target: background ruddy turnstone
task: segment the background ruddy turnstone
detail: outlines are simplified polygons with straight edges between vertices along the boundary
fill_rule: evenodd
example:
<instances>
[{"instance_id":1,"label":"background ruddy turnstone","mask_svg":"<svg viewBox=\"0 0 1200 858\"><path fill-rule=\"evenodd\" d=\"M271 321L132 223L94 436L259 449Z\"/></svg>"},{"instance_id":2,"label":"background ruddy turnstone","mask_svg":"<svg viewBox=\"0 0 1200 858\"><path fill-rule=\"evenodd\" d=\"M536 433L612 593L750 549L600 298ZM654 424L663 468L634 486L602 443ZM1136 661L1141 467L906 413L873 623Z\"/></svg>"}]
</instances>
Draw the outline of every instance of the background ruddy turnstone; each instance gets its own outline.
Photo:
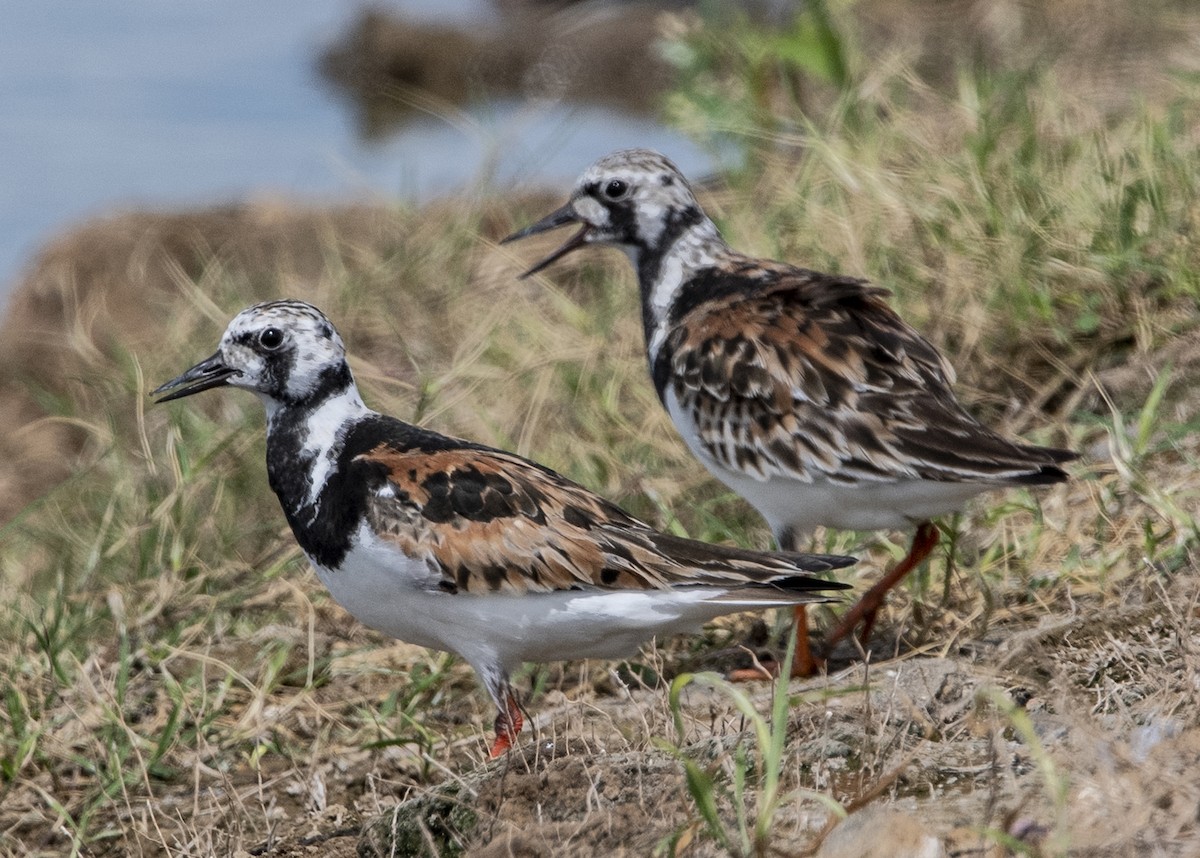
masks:
<instances>
[{"instance_id":1,"label":"background ruddy turnstone","mask_svg":"<svg viewBox=\"0 0 1200 858\"><path fill-rule=\"evenodd\" d=\"M363 402L349 368L341 338L323 313L305 302L287 300L260 304L242 311L230 322L216 353L154 391L161 403L224 385L254 391L267 409L267 473L294 535L331 595L362 623L406 641L458 654L473 666L497 706L495 757L512 745L524 721L508 676L521 662L626 656L653 636L694 630L706 620L737 611L828 600L822 593L845 586L804 575L850 565L851 557L792 553L771 554L713 545L663 534L567 478L515 454L444 436L369 410Z\"/></svg>"},{"instance_id":2,"label":"background ruddy turnstone","mask_svg":"<svg viewBox=\"0 0 1200 858\"><path fill-rule=\"evenodd\" d=\"M634 149L606 155L582 173L567 204L505 240L512 241L570 224L580 224L579 232L522 276L533 274L572 251L594 243L622 249L638 275L650 372L659 396L691 451L716 477L754 506L767 521L780 547L791 550L818 525L855 530L917 528L909 553L850 609L826 638L830 647L862 621L865 644L885 594L934 550L939 536L931 518L958 509L977 493L1008 486L1053 484L1068 477L1060 465L1077 457L1074 452L1009 441L970 416L953 395L954 371L941 354L887 305L887 291L860 279L822 273L779 262L745 256L728 246L675 165L656 151ZM804 609L800 605L797 674L816 670L808 645Z\"/></svg>"}]
</instances>

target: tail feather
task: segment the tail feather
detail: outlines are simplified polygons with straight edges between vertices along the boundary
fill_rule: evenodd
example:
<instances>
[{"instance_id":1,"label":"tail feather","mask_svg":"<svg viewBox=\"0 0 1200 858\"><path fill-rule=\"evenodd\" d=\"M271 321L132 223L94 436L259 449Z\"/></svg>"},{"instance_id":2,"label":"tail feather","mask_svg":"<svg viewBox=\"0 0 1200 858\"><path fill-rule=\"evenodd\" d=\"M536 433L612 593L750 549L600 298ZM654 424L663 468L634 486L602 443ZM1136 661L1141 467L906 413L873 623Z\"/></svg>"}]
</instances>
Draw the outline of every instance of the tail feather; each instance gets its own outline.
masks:
<instances>
[{"instance_id":1,"label":"tail feather","mask_svg":"<svg viewBox=\"0 0 1200 858\"><path fill-rule=\"evenodd\" d=\"M738 609L751 609L781 606L837 602L841 600L834 594L822 594L813 590L780 589L769 585L754 585L732 589L708 601ZM831 590L839 590L847 586L828 581L824 582Z\"/></svg>"},{"instance_id":2,"label":"tail feather","mask_svg":"<svg viewBox=\"0 0 1200 858\"><path fill-rule=\"evenodd\" d=\"M759 551L707 543L653 531L646 533L655 550L675 563L681 564L699 573L673 585L682 588L697 585L728 588L724 595L716 597L715 601L764 606L829 600L822 592L844 590L848 585L804 573L821 573L848 566L856 562L857 558L841 555Z\"/></svg>"},{"instance_id":3,"label":"tail feather","mask_svg":"<svg viewBox=\"0 0 1200 858\"><path fill-rule=\"evenodd\" d=\"M659 551L675 560L701 570L734 569L739 571L760 570L764 579L802 572L825 572L851 565L858 559L850 556L780 551L769 552L708 543L654 531L650 538Z\"/></svg>"},{"instance_id":4,"label":"tail feather","mask_svg":"<svg viewBox=\"0 0 1200 858\"><path fill-rule=\"evenodd\" d=\"M1026 485L1049 485L1066 481L1070 475L1059 465L1078 459L1080 454L1070 450L1029 445L1022 445L1020 449L1031 457L1039 457L1050 460L1053 464L1049 463L1043 464L1036 470L1012 479L1013 484Z\"/></svg>"},{"instance_id":5,"label":"tail feather","mask_svg":"<svg viewBox=\"0 0 1200 858\"><path fill-rule=\"evenodd\" d=\"M766 585L790 592L834 591L850 589L851 585L846 583L802 575L796 575L773 580Z\"/></svg>"}]
</instances>

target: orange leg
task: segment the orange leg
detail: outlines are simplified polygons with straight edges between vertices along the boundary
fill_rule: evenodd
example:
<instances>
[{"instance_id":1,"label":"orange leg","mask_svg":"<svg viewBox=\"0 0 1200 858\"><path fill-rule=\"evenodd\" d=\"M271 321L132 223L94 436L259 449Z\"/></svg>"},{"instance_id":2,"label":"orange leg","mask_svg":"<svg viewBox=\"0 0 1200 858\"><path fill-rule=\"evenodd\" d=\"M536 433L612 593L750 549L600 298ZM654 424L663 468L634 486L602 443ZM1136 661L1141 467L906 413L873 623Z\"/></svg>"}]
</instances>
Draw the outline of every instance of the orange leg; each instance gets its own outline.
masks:
<instances>
[{"instance_id":1,"label":"orange leg","mask_svg":"<svg viewBox=\"0 0 1200 858\"><path fill-rule=\"evenodd\" d=\"M792 678L814 676L824 664L823 659L815 658L810 644L806 605L801 604L794 607L794 617L797 639L796 649L790 674ZM772 678L778 675L781 666L772 660L765 662L761 665L732 671L728 676L729 681L734 682L758 681Z\"/></svg>"},{"instance_id":2,"label":"orange leg","mask_svg":"<svg viewBox=\"0 0 1200 858\"><path fill-rule=\"evenodd\" d=\"M806 605L801 604L794 607L795 624L797 639L796 648L791 671L792 678L813 676L817 674L824 665L824 659L817 657L813 654L809 639L809 628Z\"/></svg>"},{"instance_id":3,"label":"orange leg","mask_svg":"<svg viewBox=\"0 0 1200 858\"><path fill-rule=\"evenodd\" d=\"M848 636L859 622L864 623L860 638L865 650L879 610L887 593L933 552L939 540L939 533L935 524L926 520L918 526L909 551L905 558L864 594L857 603L848 610L835 628L830 631L825 640L826 653L839 641Z\"/></svg>"},{"instance_id":4,"label":"orange leg","mask_svg":"<svg viewBox=\"0 0 1200 858\"><path fill-rule=\"evenodd\" d=\"M515 742L523 726L524 720L522 712L510 685L505 685L503 692L503 705L500 709L494 723L496 737L489 755L491 759L495 759L505 753Z\"/></svg>"}]
</instances>

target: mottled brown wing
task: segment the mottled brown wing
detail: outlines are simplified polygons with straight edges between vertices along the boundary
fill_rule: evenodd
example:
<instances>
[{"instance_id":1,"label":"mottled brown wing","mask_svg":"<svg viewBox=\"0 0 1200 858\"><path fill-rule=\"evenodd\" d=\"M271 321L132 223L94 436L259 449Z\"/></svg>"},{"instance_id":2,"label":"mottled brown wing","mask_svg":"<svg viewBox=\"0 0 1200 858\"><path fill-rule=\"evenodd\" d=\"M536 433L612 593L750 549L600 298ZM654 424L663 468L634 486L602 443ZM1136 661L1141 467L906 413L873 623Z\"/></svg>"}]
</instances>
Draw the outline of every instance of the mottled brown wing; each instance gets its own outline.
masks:
<instances>
[{"instance_id":1,"label":"mottled brown wing","mask_svg":"<svg viewBox=\"0 0 1200 858\"><path fill-rule=\"evenodd\" d=\"M690 584L764 585L777 582L787 590L834 589L837 585L799 575L803 571L820 571L850 564L852 558L783 554L766 554L705 544L660 534L607 501L559 475L515 455L473 446L439 451L397 450L385 444L357 457L360 463L386 469L387 479L367 500L367 516L372 529L411 556L424 558L443 575L439 587L450 592L500 592L513 594L584 588L657 589Z\"/></svg>"},{"instance_id":2,"label":"mottled brown wing","mask_svg":"<svg viewBox=\"0 0 1200 858\"><path fill-rule=\"evenodd\" d=\"M852 278L838 278L793 268L760 270L745 289L730 288L686 313L667 338L668 380L684 411L692 418L701 444L721 465L763 478L781 474L807 482L820 479L851 483L918 478L932 480L1008 480L1052 462L1060 452L1010 443L965 413L952 393L953 371L936 349L897 316L884 299L888 292Z\"/></svg>"}]
</instances>

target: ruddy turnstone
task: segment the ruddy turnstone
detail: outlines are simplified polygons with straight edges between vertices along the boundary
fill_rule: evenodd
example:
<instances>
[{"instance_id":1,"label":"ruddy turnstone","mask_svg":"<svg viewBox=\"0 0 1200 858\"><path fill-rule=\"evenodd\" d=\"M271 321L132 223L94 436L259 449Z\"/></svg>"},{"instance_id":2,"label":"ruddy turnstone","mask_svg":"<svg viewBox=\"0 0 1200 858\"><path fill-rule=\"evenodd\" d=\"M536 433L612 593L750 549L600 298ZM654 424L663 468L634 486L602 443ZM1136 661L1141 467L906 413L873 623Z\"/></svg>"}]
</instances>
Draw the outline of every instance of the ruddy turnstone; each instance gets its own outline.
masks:
<instances>
[{"instance_id":1,"label":"ruddy turnstone","mask_svg":"<svg viewBox=\"0 0 1200 858\"><path fill-rule=\"evenodd\" d=\"M932 517L956 510L977 493L1005 486L1054 484L1067 478L1060 464L1077 457L1073 452L1011 442L972 418L953 395L954 371L941 354L887 305L887 291L856 278L822 273L779 262L745 256L728 246L677 168L658 152L636 149L606 155L582 173L567 204L505 240L512 241L574 223L582 228L523 276L533 274L580 247L596 244L621 248L630 258L638 277L650 372L659 396L689 448L716 477L754 506L764 516L781 548L792 549L818 525L849 530L917 529L909 554L851 608L826 638L830 647L863 621L865 643L886 592L931 553L939 538ZM817 665L807 647L806 618L801 605L797 672L813 672Z\"/></svg>"},{"instance_id":2,"label":"ruddy turnstone","mask_svg":"<svg viewBox=\"0 0 1200 858\"><path fill-rule=\"evenodd\" d=\"M661 533L560 474L512 453L445 436L372 411L363 402L349 368L342 339L323 313L305 302L286 300L259 304L242 311L230 323L215 354L153 391L162 403L225 385L255 392L267 410L267 473L296 539L335 600L366 625L414 644L455 653L471 664L497 705L495 757L512 745L524 721L508 676L521 662L626 656L651 637L694 630L706 620L737 611L828 600L822 593L842 586L804 574L850 565L851 557L790 553L769 554L702 543Z\"/></svg>"}]
</instances>

